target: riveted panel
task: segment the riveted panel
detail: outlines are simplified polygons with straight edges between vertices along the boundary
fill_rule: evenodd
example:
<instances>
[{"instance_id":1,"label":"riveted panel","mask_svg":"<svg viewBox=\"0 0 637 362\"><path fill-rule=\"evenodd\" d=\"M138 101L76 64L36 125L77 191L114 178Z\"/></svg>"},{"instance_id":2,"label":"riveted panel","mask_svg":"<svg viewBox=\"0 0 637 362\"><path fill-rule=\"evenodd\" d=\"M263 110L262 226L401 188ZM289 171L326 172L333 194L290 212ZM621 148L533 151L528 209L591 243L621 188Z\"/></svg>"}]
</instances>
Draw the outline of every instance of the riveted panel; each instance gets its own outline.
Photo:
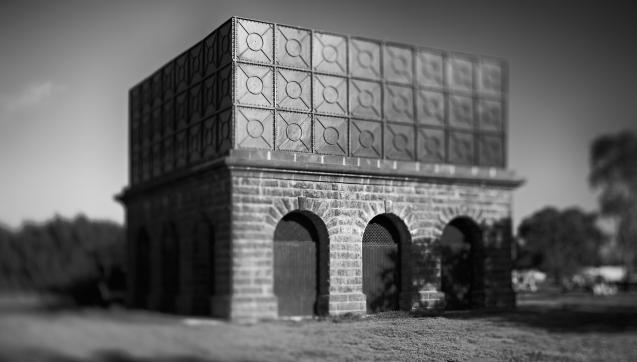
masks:
<instances>
[{"instance_id":1,"label":"riveted panel","mask_svg":"<svg viewBox=\"0 0 637 362\"><path fill-rule=\"evenodd\" d=\"M273 51L273 25L268 23L259 22L241 19L236 20L236 50L238 59L271 64L274 60Z\"/></svg>"},{"instance_id":2,"label":"riveted panel","mask_svg":"<svg viewBox=\"0 0 637 362\"><path fill-rule=\"evenodd\" d=\"M200 42L192 48L189 52L189 67L190 83L198 82L202 80L204 75L204 53L203 42Z\"/></svg>"},{"instance_id":3,"label":"riveted panel","mask_svg":"<svg viewBox=\"0 0 637 362\"><path fill-rule=\"evenodd\" d=\"M338 74L347 74L347 41L345 37L341 36L323 33L315 31L313 41L313 67L315 71Z\"/></svg>"},{"instance_id":4,"label":"riveted panel","mask_svg":"<svg viewBox=\"0 0 637 362\"><path fill-rule=\"evenodd\" d=\"M191 125L189 129L188 152L188 160L191 164L197 161L201 158L202 144L202 140L201 125L199 122Z\"/></svg>"},{"instance_id":5,"label":"riveted panel","mask_svg":"<svg viewBox=\"0 0 637 362\"><path fill-rule=\"evenodd\" d=\"M203 139L202 137L203 157L208 159L216 154L217 139L217 133L216 128L217 124L215 115L204 120L203 125Z\"/></svg>"},{"instance_id":6,"label":"riveted panel","mask_svg":"<svg viewBox=\"0 0 637 362\"><path fill-rule=\"evenodd\" d=\"M217 67L222 67L232 62L233 53L232 50L232 37L233 22L234 21L230 20L218 28L216 32L217 34L216 42L217 44Z\"/></svg>"},{"instance_id":7,"label":"riveted panel","mask_svg":"<svg viewBox=\"0 0 637 362\"><path fill-rule=\"evenodd\" d=\"M486 166L490 166L499 167L503 165L504 161L504 145L503 138L499 136L481 135L479 138L479 161L480 165Z\"/></svg>"},{"instance_id":8,"label":"riveted panel","mask_svg":"<svg viewBox=\"0 0 637 362\"><path fill-rule=\"evenodd\" d=\"M311 111L311 73L284 69L278 69L276 74L277 96L277 108L294 109L304 111Z\"/></svg>"},{"instance_id":9,"label":"riveted panel","mask_svg":"<svg viewBox=\"0 0 637 362\"><path fill-rule=\"evenodd\" d=\"M206 78L203 82L203 105L202 103L203 116L206 117L211 115L216 112L217 108L217 79L215 75L213 75Z\"/></svg>"},{"instance_id":10,"label":"riveted panel","mask_svg":"<svg viewBox=\"0 0 637 362\"><path fill-rule=\"evenodd\" d=\"M443 55L439 52L431 50L426 50L422 49L417 52L416 61L416 72L418 85L424 87L443 88L444 84L444 76Z\"/></svg>"},{"instance_id":11,"label":"riveted panel","mask_svg":"<svg viewBox=\"0 0 637 362\"><path fill-rule=\"evenodd\" d=\"M151 80L151 89L152 105L154 108L160 106L163 100L162 89L162 71L158 70L152 75Z\"/></svg>"},{"instance_id":12,"label":"riveted panel","mask_svg":"<svg viewBox=\"0 0 637 362\"><path fill-rule=\"evenodd\" d=\"M201 84L196 84L190 88L189 93L189 119L190 123L200 121L203 115L202 104L202 88Z\"/></svg>"},{"instance_id":13,"label":"riveted panel","mask_svg":"<svg viewBox=\"0 0 637 362\"><path fill-rule=\"evenodd\" d=\"M260 109L237 107L235 113L236 125L236 148L263 149L273 149L273 130L274 124L273 118L274 116L273 111Z\"/></svg>"},{"instance_id":14,"label":"riveted panel","mask_svg":"<svg viewBox=\"0 0 637 362\"><path fill-rule=\"evenodd\" d=\"M380 83L376 82L360 80L350 80L350 86L349 90L350 98L350 109L353 116L358 117L376 119L382 119L381 97L382 89Z\"/></svg>"},{"instance_id":15,"label":"riveted panel","mask_svg":"<svg viewBox=\"0 0 637 362\"><path fill-rule=\"evenodd\" d=\"M346 118L323 116L315 116L314 123L314 142L315 152L323 154L343 155L347 155L347 138L348 134L347 125L348 122Z\"/></svg>"},{"instance_id":16,"label":"riveted panel","mask_svg":"<svg viewBox=\"0 0 637 362\"><path fill-rule=\"evenodd\" d=\"M174 158L175 154L174 143L174 133L164 137L163 142L163 150L162 154L163 164L163 168L164 172L169 172L173 170L174 166Z\"/></svg>"},{"instance_id":17,"label":"riveted panel","mask_svg":"<svg viewBox=\"0 0 637 362\"><path fill-rule=\"evenodd\" d=\"M377 80L381 78L380 51L380 45L379 43L367 40L353 38L350 42L350 54L349 58L350 62L350 72L352 76L357 77L373 79Z\"/></svg>"},{"instance_id":18,"label":"riveted panel","mask_svg":"<svg viewBox=\"0 0 637 362\"><path fill-rule=\"evenodd\" d=\"M217 119L218 123L217 128L217 136L218 134L217 143L217 150L220 154L224 153L232 147L232 112L230 109L219 114Z\"/></svg>"},{"instance_id":19,"label":"riveted panel","mask_svg":"<svg viewBox=\"0 0 637 362\"><path fill-rule=\"evenodd\" d=\"M232 105L232 86L233 82L232 77L232 66L226 66L220 70L217 74L218 90L217 95L218 99L217 104L220 110L224 109Z\"/></svg>"},{"instance_id":20,"label":"riveted panel","mask_svg":"<svg viewBox=\"0 0 637 362\"><path fill-rule=\"evenodd\" d=\"M382 158L382 123L380 122L352 119L350 127L350 148L352 156L363 157Z\"/></svg>"},{"instance_id":21,"label":"riveted panel","mask_svg":"<svg viewBox=\"0 0 637 362\"><path fill-rule=\"evenodd\" d=\"M269 67L244 64L238 63L235 70L236 74L235 98L238 103L248 105L255 105L269 107L274 106L273 97L273 68Z\"/></svg>"},{"instance_id":22,"label":"riveted panel","mask_svg":"<svg viewBox=\"0 0 637 362\"><path fill-rule=\"evenodd\" d=\"M182 92L186 90L188 86L188 53L184 53L176 59L175 64L175 76L176 92Z\"/></svg>"},{"instance_id":23,"label":"riveted panel","mask_svg":"<svg viewBox=\"0 0 637 362\"><path fill-rule=\"evenodd\" d=\"M174 92L174 64L175 63L171 62L163 67L162 82L162 93L165 101L173 98L175 93Z\"/></svg>"},{"instance_id":24,"label":"riveted panel","mask_svg":"<svg viewBox=\"0 0 637 362\"><path fill-rule=\"evenodd\" d=\"M478 101L478 112L479 126L480 130L485 131L489 131L498 132L502 131L503 127L503 117L502 112L503 112L501 103L498 101L494 101L482 99Z\"/></svg>"},{"instance_id":25,"label":"riveted panel","mask_svg":"<svg viewBox=\"0 0 637 362\"><path fill-rule=\"evenodd\" d=\"M207 76L214 74L218 67L217 60L218 59L217 32L213 32L205 38L203 42L204 64L204 74Z\"/></svg>"},{"instance_id":26,"label":"riveted panel","mask_svg":"<svg viewBox=\"0 0 637 362\"><path fill-rule=\"evenodd\" d=\"M418 90L416 100L416 107L418 124L426 125L445 126L445 94L436 91Z\"/></svg>"},{"instance_id":27,"label":"riveted panel","mask_svg":"<svg viewBox=\"0 0 637 362\"><path fill-rule=\"evenodd\" d=\"M184 128L186 126L188 119L188 94L184 92L177 95L175 102L175 115L177 128L180 129Z\"/></svg>"},{"instance_id":28,"label":"riveted panel","mask_svg":"<svg viewBox=\"0 0 637 362\"><path fill-rule=\"evenodd\" d=\"M312 152L312 116L306 113L284 112L277 112L276 129L276 139L275 144L277 150L295 151L302 152Z\"/></svg>"},{"instance_id":29,"label":"riveted panel","mask_svg":"<svg viewBox=\"0 0 637 362\"><path fill-rule=\"evenodd\" d=\"M484 60L479 63L478 70L478 91L483 94L498 96L503 92L503 81L504 77L503 72L503 66L500 62Z\"/></svg>"},{"instance_id":30,"label":"riveted panel","mask_svg":"<svg viewBox=\"0 0 637 362\"><path fill-rule=\"evenodd\" d=\"M384 138L385 142L384 147L386 158L394 160L414 160L414 127L405 125L393 124L385 124L385 133Z\"/></svg>"},{"instance_id":31,"label":"riveted panel","mask_svg":"<svg viewBox=\"0 0 637 362\"><path fill-rule=\"evenodd\" d=\"M163 118L162 124L164 135L172 134L175 130L174 100L168 100L163 104L162 120Z\"/></svg>"},{"instance_id":32,"label":"riveted panel","mask_svg":"<svg viewBox=\"0 0 637 362\"><path fill-rule=\"evenodd\" d=\"M451 127L471 130L474 126L474 121L473 102L472 98L461 96L451 95L449 98L449 124Z\"/></svg>"},{"instance_id":33,"label":"riveted panel","mask_svg":"<svg viewBox=\"0 0 637 362\"><path fill-rule=\"evenodd\" d=\"M392 45L385 45L383 57L383 67L384 77L387 81L411 85L413 81L413 62L412 49L406 46Z\"/></svg>"},{"instance_id":34,"label":"riveted panel","mask_svg":"<svg viewBox=\"0 0 637 362\"><path fill-rule=\"evenodd\" d=\"M311 34L309 30L282 26L276 26L276 64L286 66L308 69L311 67Z\"/></svg>"},{"instance_id":35,"label":"riveted panel","mask_svg":"<svg viewBox=\"0 0 637 362\"><path fill-rule=\"evenodd\" d=\"M161 108L157 108L152 110L151 117L152 140L152 142L156 142L160 140L162 135L162 117Z\"/></svg>"},{"instance_id":36,"label":"riveted panel","mask_svg":"<svg viewBox=\"0 0 637 362\"><path fill-rule=\"evenodd\" d=\"M413 123L414 119L413 104L413 91L412 87L393 85L387 84L385 85L384 104L384 115L386 120L394 122Z\"/></svg>"},{"instance_id":37,"label":"riveted panel","mask_svg":"<svg viewBox=\"0 0 637 362\"><path fill-rule=\"evenodd\" d=\"M464 132L457 132L451 131L449 138L449 160L451 163L462 164L470 164L474 162L474 136L472 133Z\"/></svg>"},{"instance_id":38,"label":"riveted panel","mask_svg":"<svg viewBox=\"0 0 637 362\"><path fill-rule=\"evenodd\" d=\"M447 58L447 65L446 63L448 86L452 89L461 91L470 92L473 90L473 66L471 60L465 57L454 55Z\"/></svg>"},{"instance_id":39,"label":"riveted panel","mask_svg":"<svg viewBox=\"0 0 637 362\"><path fill-rule=\"evenodd\" d=\"M446 156L446 138L444 130L431 128L420 127L418 130L417 147L417 157L419 161L430 162L445 162Z\"/></svg>"},{"instance_id":40,"label":"riveted panel","mask_svg":"<svg viewBox=\"0 0 637 362\"><path fill-rule=\"evenodd\" d=\"M185 165L187 161L187 154L188 150L187 146L188 140L188 129L180 131L176 134L175 144L175 148L176 158L175 162L177 167L181 167Z\"/></svg>"},{"instance_id":41,"label":"riveted panel","mask_svg":"<svg viewBox=\"0 0 637 362\"><path fill-rule=\"evenodd\" d=\"M314 75L314 84L313 107L315 112L347 115L348 110L347 103L347 78L323 75Z\"/></svg>"},{"instance_id":42,"label":"riveted panel","mask_svg":"<svg viewBox=\"0 0 637 362\"><path fill-rule=\"evenodd\" d=\"M147 113L151 111L152 107L152 90L151 79L146 79L141 85L142 110L143 113Z\"/></svg>"}]
</instances>

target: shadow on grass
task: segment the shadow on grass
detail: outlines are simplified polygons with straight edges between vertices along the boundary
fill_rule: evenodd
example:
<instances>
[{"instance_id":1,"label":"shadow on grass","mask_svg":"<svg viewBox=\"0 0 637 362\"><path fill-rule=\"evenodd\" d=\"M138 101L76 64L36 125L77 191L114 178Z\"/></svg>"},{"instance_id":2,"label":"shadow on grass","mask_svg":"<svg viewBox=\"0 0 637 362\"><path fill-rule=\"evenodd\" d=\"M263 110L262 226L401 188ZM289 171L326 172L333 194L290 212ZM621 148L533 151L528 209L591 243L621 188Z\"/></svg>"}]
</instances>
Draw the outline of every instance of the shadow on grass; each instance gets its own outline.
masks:
<instances>
[{"instance_id":1,"label":"shadow on grass","mask_svg":"<svg viewBox=\"0 0 637 362\"><path fill-rule=\"evenodd\" d=\"M637 294L617 297L594 297L585 294L579 295L566 295L550 295L543 299L539 297L531 301L519 302L517 310L503 311L476 310L463 312L445 312L442 317L450 319L475 319L484 318L511 323L520 326L525 326L544 329L548 331L561 332L588 333L592 332L619 333L637 331ZM625 303L632 300L632 303Z\"/></svg>"},{"instance_id":2,"label":"shadow on grass","mask_svg":"<svg viewBox=\"0 0 637 362\"><path fill-rule=\"evenodd\" d=\"M40 349L17 349L13 350L0 350L0 361L7 362L79 362L215 362L220 360L191 356L177 355L160 357L156 356L148 357L141 357L133 356L128 352L116 350L101 350L86 358L81 358L65 355L55 351Z\"/></svg>"}]
</instances>

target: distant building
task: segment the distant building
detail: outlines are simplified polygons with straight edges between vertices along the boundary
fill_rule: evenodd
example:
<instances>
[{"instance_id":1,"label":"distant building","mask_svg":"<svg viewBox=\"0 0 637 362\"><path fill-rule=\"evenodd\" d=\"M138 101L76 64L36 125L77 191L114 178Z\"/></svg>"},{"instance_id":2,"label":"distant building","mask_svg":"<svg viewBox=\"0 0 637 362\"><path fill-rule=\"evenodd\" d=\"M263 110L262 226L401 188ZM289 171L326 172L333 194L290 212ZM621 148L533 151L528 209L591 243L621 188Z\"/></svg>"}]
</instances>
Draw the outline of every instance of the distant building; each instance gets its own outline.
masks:
<instances>
[{"instance_id":1,"label":"distant building","mask_svg":"<svg viewBox=\"0 0 637 362\"><path fill-rule=\"evenodd\" d=\"M126 208L130 285L128 302L131 306L187 314L208 315L236 320L294 315L335 314L439 308L510 307L516 302L511 285L511 224L512 192L523 181L506 169L507 111L506 66L501 60L238 18L233 18L130 90L130 185L119 196ZM457 242L446 243L442 233L455 234Z\"/></svg>"}]
</instances>

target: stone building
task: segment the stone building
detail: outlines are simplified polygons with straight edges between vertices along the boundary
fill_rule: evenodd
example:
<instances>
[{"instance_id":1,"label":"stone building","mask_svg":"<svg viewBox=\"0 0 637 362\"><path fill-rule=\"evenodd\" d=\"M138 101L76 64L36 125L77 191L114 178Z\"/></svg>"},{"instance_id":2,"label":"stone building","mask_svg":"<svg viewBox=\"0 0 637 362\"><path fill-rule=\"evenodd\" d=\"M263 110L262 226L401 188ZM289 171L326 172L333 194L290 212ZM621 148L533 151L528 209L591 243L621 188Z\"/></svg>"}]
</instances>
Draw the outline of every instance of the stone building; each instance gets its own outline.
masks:
<instances>
[{"instance_id":1,"label":"stone building","mask_svg":"<svg viewBox=\"0 0 637 362\"><path fill-rule=\"evenodd\" d=\"M507 308L516 304L512 289L510 256L512 191L523 182L506 168L506 65L502 60L306 29L234 17L131 89L129 98L130 152L130 185L117 197L125 204L129 262L129 304L134 307L239 320L294 315L317 315L439 308Z\"/></svg>"}]
</instances>

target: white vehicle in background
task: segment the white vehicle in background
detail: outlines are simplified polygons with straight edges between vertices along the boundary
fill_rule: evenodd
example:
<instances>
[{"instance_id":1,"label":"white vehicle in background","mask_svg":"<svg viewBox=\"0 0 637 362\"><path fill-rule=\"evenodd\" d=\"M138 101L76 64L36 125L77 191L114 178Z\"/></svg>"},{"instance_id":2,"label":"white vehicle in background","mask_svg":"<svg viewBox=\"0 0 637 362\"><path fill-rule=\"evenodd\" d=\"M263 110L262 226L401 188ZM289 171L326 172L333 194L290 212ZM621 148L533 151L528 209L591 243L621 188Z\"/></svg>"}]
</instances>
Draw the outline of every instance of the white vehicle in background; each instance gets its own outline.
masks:
<instances>
[{"instance_id":1,"label":"white vehicle in background","mask_svg":"<svg viewBox=\"0 0 637 362\"><path fill-rule=\"evenodd\" d=\"M526 270L512 270L512 280L513 288L515 292L536 292L538 289L538 285L546 281L546 274L536 269L530 269Z\"/></svg>"},{"instance_id":2,"label":"white vehicle in background","mask_svg":"<svg viewBox=\"0 0 637 362\"><path fill-rule=\"evenodd\" d=\"M576 274L572 278L573 284L578 287L591 290L596 295L613 295L617 293L618 289L618 285L622 283L626 280L627 274L626 268L622 266L602 266L598 267L587 267L583 268Z\"/></svg>"}]
</instances>

